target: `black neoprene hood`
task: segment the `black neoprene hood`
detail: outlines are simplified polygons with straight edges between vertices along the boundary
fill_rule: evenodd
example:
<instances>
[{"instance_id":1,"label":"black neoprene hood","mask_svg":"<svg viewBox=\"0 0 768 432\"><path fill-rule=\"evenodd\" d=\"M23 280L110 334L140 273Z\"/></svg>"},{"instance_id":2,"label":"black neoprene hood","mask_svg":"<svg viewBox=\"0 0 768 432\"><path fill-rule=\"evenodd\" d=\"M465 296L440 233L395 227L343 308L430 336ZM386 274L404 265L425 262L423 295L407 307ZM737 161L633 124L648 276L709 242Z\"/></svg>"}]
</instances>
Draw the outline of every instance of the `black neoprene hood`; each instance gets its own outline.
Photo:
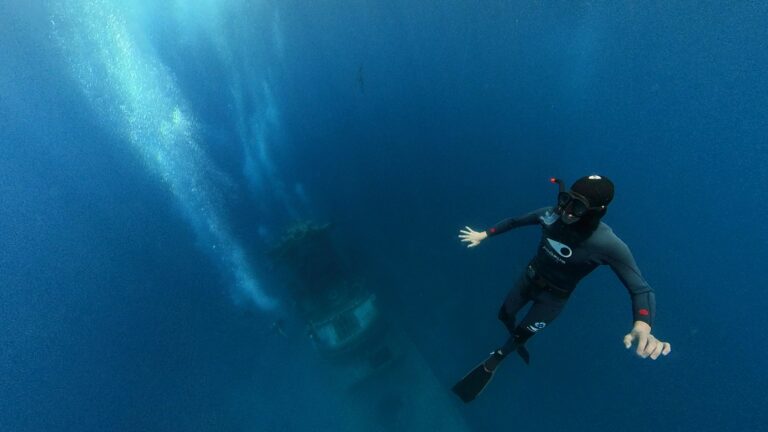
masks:
<instances>
[{"instance_id":1,"label":"black neoprene hood","mask_svg":"<svg viewBox=\"0 0 768 432\"><path fill-rule=\"evenodd\" d=\"M571 191L575 192L584 197L589 201L589 205L594 207L601 206L607 206L612 200L614 196L614 185L612 181L605 176L595 175L589 175L581 178L575 181L571 187Z\"/></svg>"}]
</instances>

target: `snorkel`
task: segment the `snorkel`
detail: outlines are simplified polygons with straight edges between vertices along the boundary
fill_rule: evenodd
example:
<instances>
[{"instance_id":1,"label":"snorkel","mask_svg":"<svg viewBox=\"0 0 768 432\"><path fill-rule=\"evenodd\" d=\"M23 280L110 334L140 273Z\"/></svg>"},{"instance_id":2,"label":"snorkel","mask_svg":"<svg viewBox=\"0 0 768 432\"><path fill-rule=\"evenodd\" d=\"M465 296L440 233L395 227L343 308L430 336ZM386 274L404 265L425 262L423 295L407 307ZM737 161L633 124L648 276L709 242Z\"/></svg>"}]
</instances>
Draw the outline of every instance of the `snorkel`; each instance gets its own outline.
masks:
<instances>
[{"instance_id":1,"label":"snorkel","mask_svg":"<svg viewBox=\"0 0 768 432\"><path fill-rule=\"evenodd\" d=\"M566 190L565 183L560 179L553 177L552 177L548 180L553 184L557 184L558 186L558 196L561 194L566 192ZM564 210L564 206L562 205L561 204L559 198L558 200L558 204L554 212L558 214L558 216L562 214Z\"/></svg>"},{"instance_id":2,"label":"snorkel","mask_svg":"<svg viewBox=\"0 0 768 432\"><path fill-rule=\"evenodd\" d=\"M552 225L559 219L560 219L563 212L563 208L559 204L552 212L551 210L546 212L545 215L540 218L543 223L548 226ZM558 194L565 192L565 185L563 181L554 177L550 177L549 181L554 184L558 184L559 189Z\"/></svg>"},{"instance_id":3,"label":"snorkel","mask_svg":"<svg viewBox=\"0 0 768 432\"><path fill-rule=\"evenodd\" d=\"M550 183L556 184L554 183L558 184L559 190L558 192L565 192L565 186L564 182L560 179L553 177L552 177L549 179Z\"/></svg>"}]
</instances>

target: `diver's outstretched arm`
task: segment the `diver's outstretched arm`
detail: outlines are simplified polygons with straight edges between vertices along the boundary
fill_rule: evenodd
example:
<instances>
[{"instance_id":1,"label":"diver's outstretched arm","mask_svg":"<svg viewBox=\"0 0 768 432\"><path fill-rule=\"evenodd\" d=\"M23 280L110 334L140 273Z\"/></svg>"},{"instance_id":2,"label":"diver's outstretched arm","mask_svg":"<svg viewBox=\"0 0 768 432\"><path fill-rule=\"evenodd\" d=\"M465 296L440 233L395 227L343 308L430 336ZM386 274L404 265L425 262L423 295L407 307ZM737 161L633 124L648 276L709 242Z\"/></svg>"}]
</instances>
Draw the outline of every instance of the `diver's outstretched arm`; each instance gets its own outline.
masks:
<instances>
[{"instance_id":1,"label":"diver's outstretched arm","mask_svg":"<svg viewBox=\"0 0 768 432\"><path fill-rule=\"evenodd\" d=\"M482 241L489 237L501 234L516 228L529 225L536 225L544 215L552 209L551 207L544 207L528 213L517 218L508 218L501 221L484 231L478 232L467 226L461 230L459 236L462 242L470 243L466 246L470 248L477 246Z\"/></svg>"}]
</instances>

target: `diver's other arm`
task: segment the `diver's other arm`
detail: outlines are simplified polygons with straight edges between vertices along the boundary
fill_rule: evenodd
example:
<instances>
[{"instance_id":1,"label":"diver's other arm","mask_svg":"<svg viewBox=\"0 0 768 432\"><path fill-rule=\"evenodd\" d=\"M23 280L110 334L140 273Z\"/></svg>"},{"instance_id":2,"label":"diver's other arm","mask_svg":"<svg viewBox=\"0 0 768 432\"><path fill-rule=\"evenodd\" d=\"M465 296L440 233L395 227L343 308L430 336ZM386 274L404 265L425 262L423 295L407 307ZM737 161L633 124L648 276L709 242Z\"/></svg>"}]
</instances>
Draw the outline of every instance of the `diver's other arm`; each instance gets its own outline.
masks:
<instances>
[{"instance_id":1,"label":"diver's other arm","mask_svg":"<svg viewBox=\"0 0 768 432\"><path fill-rule=\"evenodd\" d=\"M629 349L636 340L637 345L636 354L643 358L649 357L655 361L661 355L667 356L671 351L671 343L659 341L651 333L651 328L646 322L640 321L636 321L631 332L624 336L624 342L625 348Z\"/></svg>"},{"instance_id":2,"label":"diver's other arm","mask_svg":"<svg viewBox=\"0 0 768 432\"><path fill-rule=\"evenodd\" d=\"M633 329L624 336L624 345L628 349L632 346L633 342L637 342L636 354L643 358L651 357L654 361L661 355L668 355L672 348L669 343L660 341L650 333L655 313L655 295L654 291L643 277L627 245L621 240L614 236L606 254L606 261L627 289L631 297L633 317Z\"/></svg>"},{"instance_id":3,"label":"diver's other arm","mask_svg":"<svg viewBox=\"0 0 768 432\"><path fill-rule=\"evenodd\" d=\"M469 243L466 247L470 248L474 247L480 244L480 242L488 237L488 235L485 231L481 232L474 231L473 229L466 225L465 229L460 230L459 238L464 242Z\"/></svg>"}]
</instances>

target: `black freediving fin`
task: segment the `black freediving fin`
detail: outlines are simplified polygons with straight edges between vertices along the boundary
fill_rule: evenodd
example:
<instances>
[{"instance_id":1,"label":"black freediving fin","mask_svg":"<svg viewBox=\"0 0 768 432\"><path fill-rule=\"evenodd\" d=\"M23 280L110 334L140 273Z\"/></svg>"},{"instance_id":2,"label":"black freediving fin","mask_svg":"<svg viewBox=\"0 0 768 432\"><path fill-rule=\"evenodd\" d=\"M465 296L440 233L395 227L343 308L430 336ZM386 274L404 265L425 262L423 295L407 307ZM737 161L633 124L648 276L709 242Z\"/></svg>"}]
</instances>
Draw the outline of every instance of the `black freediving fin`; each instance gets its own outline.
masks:
<instances>
[{"instance_id":1,"label":"black freediving fin","mask_svg":"<svg viewBox=\"0 0 768 432\"><path fill-rule=\"evenodd\" d=\"M475 399L480 392L487 386L493 376L493 371L488 371L485 366L485 362L481 363L457 383L452 387L452 391L461 398L463 402L468 403Z\"/></svg>"}]
</instances>

